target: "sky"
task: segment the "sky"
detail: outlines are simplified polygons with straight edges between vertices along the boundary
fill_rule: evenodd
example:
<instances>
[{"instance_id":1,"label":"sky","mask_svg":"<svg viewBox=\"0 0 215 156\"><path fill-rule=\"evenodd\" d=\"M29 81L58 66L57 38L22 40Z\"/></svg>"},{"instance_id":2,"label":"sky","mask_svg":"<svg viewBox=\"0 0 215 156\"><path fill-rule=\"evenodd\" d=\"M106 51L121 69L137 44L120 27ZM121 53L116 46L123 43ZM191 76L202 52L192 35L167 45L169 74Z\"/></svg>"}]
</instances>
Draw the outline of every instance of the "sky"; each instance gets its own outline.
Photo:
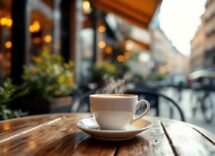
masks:
<instances>
[{"instance_id":1,"label":"sky","mask_svg":"<svg viewBox=\"0 0 215 156\"><path fill-rule=\"evenodd\" d=\"M182 53L189 56L190 54L191 45L190 43L201 22L200 17L203 13L204 13L205 9L206 0L163 0L161 5L159 17L160 22L160 26L166 35L172 42L175 47Z\"/></svg>"}]
</instances>

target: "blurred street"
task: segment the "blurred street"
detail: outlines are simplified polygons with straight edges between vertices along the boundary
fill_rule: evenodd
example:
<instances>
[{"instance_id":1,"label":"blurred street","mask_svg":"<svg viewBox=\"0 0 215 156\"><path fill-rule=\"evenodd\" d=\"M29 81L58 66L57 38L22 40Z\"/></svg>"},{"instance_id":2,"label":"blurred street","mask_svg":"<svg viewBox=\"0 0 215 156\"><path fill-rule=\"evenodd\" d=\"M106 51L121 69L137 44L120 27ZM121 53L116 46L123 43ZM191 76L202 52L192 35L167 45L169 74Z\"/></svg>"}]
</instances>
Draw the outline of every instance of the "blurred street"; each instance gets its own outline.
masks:
<instances>
[{"instance_id":1,"label":"blurred street","mask_svg":"<svg viewBox=\"0 0 215 156\"><path fill-rule=\"evenodd\" d=\"M181 107L183 110L186 118L186 122L191 123L200 127L202 127L214 133L215 133L215 119L214 117L212 123L207 123L203 120L202 113L202 112L198 110L196 113L195 117L193 117L191 111L192 113L192 105L191 101L192 91L191 89L183 89L181 97L182 97L181 102L178 102ZM173 88L164 89L166 90L162 92L162 93L170 97L176 101L178 101L178 96L175 95L178 95L177 90ZM212 96L211 96L213 100L212 99L213 103L215 100L215 93L212 93Z\"/></svg>"}]
</instances>

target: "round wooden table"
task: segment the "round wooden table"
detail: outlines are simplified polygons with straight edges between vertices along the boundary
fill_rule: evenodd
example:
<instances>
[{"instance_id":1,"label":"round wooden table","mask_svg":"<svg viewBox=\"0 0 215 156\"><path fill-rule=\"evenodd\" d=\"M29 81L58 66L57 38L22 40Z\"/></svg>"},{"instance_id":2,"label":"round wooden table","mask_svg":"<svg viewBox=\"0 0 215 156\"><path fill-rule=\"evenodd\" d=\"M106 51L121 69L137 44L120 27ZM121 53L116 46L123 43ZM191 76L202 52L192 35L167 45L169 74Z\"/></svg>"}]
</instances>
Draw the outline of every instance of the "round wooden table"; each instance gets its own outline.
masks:
<instances>
[{"instance_id":1,"label":"round wooden table","mask_svg":"<svg viewBox=\"0 0 215 156\"><path fill-rule=\"evenodd\" d=\"M109 155L113 156L118 155L122 156L127 155L150 155L154 156L165 155L169 156L174 155L201 156L211 156L215 155L215 135L201 128L183 122L155 117L144 117L144 118L153 122L153 126L149 129L141 133L131 140L123 141L103 141L94 139L76 127L76 122L81 119L90 117L90 114L70 113L72 114L52 114L48 115L32 116L10 120L2 121L0 123L0 156L12 155L16 156L21 155L21 156L38 155L80 155L93 155L91 156L100 155L102 156Z\"/></svg>"}]
</instances>

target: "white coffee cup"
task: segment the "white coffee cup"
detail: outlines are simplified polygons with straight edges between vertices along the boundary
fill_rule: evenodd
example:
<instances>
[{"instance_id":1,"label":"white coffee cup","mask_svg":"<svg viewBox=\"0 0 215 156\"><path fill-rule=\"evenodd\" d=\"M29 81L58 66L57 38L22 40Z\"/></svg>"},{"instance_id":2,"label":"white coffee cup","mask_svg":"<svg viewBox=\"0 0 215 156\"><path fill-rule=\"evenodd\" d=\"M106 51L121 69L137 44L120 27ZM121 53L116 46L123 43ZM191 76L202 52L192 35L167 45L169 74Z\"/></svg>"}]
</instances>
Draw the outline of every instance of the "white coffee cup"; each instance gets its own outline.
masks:
<instances>
[{"instance_id":1,"label":"white coffee cup","mask_svg":"<svg viewBox=\"0 0 215 156\"><path fill-rule=\"evenodd\" d=\"M131 123L145 115L148 111L150 107L149 101L143 100L138 101L138 97L137 95L129 94L93 94L95 95L90 95L90 106L91 112L101 129L112 130L122 129L126 129ZM139 115L135 115L136 112L140 105L144 105L145 107L145 111Z\"/></svg>"}]
</instances>

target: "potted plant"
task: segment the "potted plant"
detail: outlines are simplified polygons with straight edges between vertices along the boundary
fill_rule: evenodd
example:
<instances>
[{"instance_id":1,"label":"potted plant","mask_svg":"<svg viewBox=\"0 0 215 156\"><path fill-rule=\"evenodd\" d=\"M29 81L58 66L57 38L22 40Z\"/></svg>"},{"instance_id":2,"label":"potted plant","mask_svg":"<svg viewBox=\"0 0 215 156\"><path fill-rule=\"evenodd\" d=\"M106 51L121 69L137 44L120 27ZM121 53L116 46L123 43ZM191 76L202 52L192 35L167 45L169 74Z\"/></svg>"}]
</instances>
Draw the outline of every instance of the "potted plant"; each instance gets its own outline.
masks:
<instances>
[{"instance_id":1,"label":"potted plant","mask_svg":"<svg viewBox=\"0 0 215 156\"><path fill-rule=\"evenodd\" d=\"M10 79L7 79L0 87L0 116L0 120L3 120L13 118L19 117L25 114L20 110L13 110L10 108L10 104L12 100L16 98L17 96L21 95L22 92L17 92L18 88L17 86L13 85Z\"/></svg>"},{"instance_id":2,"label":"potted plant","mask_svg":"<svg viewBox=\"0 0 215 156\"><path fill-rule=\"evenodd\" d=\"M19 101L22 108L23 108L31 114L45 113L60 112L68 111L71 106L72 102L72 97L68 95L74 90L75 86L73 78L73 74L72 70L73 66L73 62L65 63L60 55L51 55L48 51L44 51L39 55L33 57L33 63L29 65L24 65L23 81L24 80L23 86L28 89L28 96Z\"/></svg>"}]
</instances>

